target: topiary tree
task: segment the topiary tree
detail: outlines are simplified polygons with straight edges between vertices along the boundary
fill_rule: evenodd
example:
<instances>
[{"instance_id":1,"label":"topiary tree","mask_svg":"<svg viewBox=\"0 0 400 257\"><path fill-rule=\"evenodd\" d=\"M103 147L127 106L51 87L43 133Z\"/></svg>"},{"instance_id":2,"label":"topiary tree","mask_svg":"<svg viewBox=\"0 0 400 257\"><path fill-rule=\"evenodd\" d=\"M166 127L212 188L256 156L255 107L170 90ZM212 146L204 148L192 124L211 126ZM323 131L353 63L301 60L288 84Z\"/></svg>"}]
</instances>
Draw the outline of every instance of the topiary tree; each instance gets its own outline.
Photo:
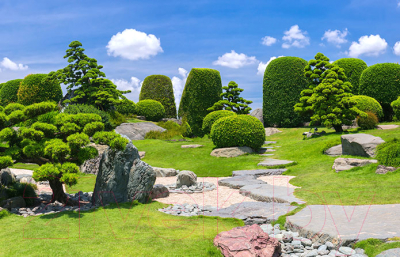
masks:
<instances>
[{"instance_id":1,"label":"topiary tree","mask_svg":"<svg viewBox=\"0 0 400 257\"><path fill-rule=\"evenodd\" d=\"M356 106L359 110L368 113L366 112L371 112L375 114L378 118L378 119L382 119L384 115L383 112L382 106L380 105L378 101L371 97L362 95L356 95L350 98L355 101L357 103Z\"/></svg>"},{"instance_id":2,"label":"topiary tree","mask_svg":"<svg viewBox=\"0 0 400 257\"><path fill-rule=\"evenodd\" d=\"M0 102L2 106L5 106L9 104L10 103L16 103L18 100L18 96L17 96L20 84L22 81L22 79L14 79L16 80L12 80L5 83L4 84L0 91Z\"/></svg>"},{"instance_id":3,"label":"topiary tree","mask_svg":"<svg viewBox=\"0 0 400 257\"><path fill-rule=\"evenodd\" d=\"M341 58L343 59L336 60L333 64L338 66L343 69L348 81L353 85L352 93L358 96L359 92L359 84L361 75L364 70L368 67L366 63L362 60L357 58Z\"/></svg>"},{"instance_id":4,"label":"topiary tree","mask_svg":"<svg viewBox=\"0 0 400 257\"><path fill-rule=\"evenodd\" d=\"M365 117L358 116L356 120L357 124L360 128L364 130L368 130L375 129L378 123L379 123L378 118L375 113L369 111L365 113L368 115Z\"/></svg>"},{"instance_id":5,"label":"topiary tree","mask_svg":"<svg viewBox=\"0 0 400 257\"><path fill-rule=\"evenodd\" d=\"M307 88L307 83L306 78L304 75L304 69L308 63L304 59L296 57L282 57L271 61L265 70L263 82L263 108L264 124L267 126L292 127L296 127L306 120L293 110L293 107L297 102L301 91Z\"/></svg>"},{"instance_id":6,"label":"topiary tree","mask_svg":"<svg viewBox=\"0 0 400 257\"><path fill-rule=\"evenodd\" d=\"M400 97L398 97L397 100L393 101L391 104L391 106L393 109L394 114L398 121L399 119L400 121Z\"/></svg>"},{"instance_id":7,"label":"topiary tree","mask_svg":"<svg viewBox=\"0 0 400 257\"><path fill-rule=\"evenodd\" d=\"M210 113L204 118L202 128L204 134L209 134L211 130L212 125L219 119L223 117L231 116L235 116L236 114L235 112L224 110L217 110L219 111L214 111Z\"/></svg>"},{"instance_id":8,"label":"topiary tree","mask_svg":"<svg viewBox=\"0 0 400 257\"><path fill-rule=\"evenodd\" d=\"M229 116L218 119L212 126L210 136L214 144L219 148L224 147L247 146L256 149L260 148L264 144L265 138L265 130L263 125L260 120L252 116L248 115L237 115L233 116Z\"/></svg>"},{"instance_id":9,"label":"topiary tree","mask_svg":"<svg viewBox=\"0 0 400 257\"><path fill-rule=\"evenodd\" d=\"M155 100L159 102L164 106L165 112L165 118L176 118L177 114L173 89L173 86L170 78L166 76L162 75L150 75L145 78L142 85L141 90L139 97L139 101L148 99Z\"/></svg>"},{"instance_id":10,"label":"topiary tree","mask_svg":"<svg viewBox=\"0 0 400 257\"><path fill-rule=\"evenodd\" d=\"M101 117L101 121L104 125L106 130L108 131L113 129L113 127L110 120L111 120L110 114L104 111L99 110L93 106L91 105L76 104L72 105L68 105L63 111L64 113L71 114L87 113L91 113L99 115Z\"/></svg>"},{"instance_id":11,"label":"topiary tree","mask_svg":"<svg viewBox=\"0 0 400 257\"><path fill-rule=\"evenodd\" d=\"M365 118L366 114L355 107L356 103L354 100L351 100L352 95L350 82L346 82L346 77L343 69L333 64L329 63L329 59L321 53L318 53L315 57L315 59L310 60L308 64L304 69L304 73L309 83L309 88L302 91L301 93L300 102L295 105L295 111L299 113L311 115L311 125L321 122L325 126L329 128L333 127L336 132L343 132L342 125L351 125L353 120L359 115Z\"/></svg>"},{"instance_id":12,"label":"topiary tree","mask_svg":"<svg viewBox=\"0 0 400 257\"><path fill-rule=\"evenodd\" d=\"M220 96L222 92L222 87L220 74L218 70L199 68L193 68L190 72L186 81L186 84L182 94L178 116L184 118L185 116L194 136L203 136L202 123L205 116L209 113L207 109L213 106L215 102L221 100Z\"/></svg>"},{"instance_id":13,"label":"topiary tree","mask_svg":"<svg viewBox=\"0 0 400 257\"><path fill-rule=\"evenodd\" d=\"M52 101L59 102L62 97L62 90L60 85L57 80L52 80L45 74L30 74L24 78L20 85L17 96L18 96L18 102L24 105L29 105L35 103L43 102L48 101Z\"/></svg>"},{"instance_id":14,"label":"topiary tree","mask_svg":"<svg viewBox=\"0 0 400 257\"><path fill-rule=\"evenodd\" d=\"M158 121L164 117L165 115L165 110L162 104L159 102L155 100L143 100L138 102L136 106L137 114L146 118L146 120L153 121Z\"/></svg>"},{"instance_id":15,"label":"topiary tree","mask_svg":"<svg viewBox=\"0 0 400 257\"><path fill-rule=\"evenodd\" d=\"M379 145L377 148L377 154L376 159L378 160L379 164L387 166L396 167L400 167L400 141L396 138Z\"/></svg>"},{"instance_id":16,"label":"topiary tree","mask_svg":"<svg viewBox=\"0 0 400 257\"><path fill-rule=\"evenodd\" d=\"M400 65L393 63L382 63L373 65L364 70L361 76L360 81L359 90L359 94L369 96L375 98L381 105L383 109L384 115L384 120L391 121L393 117L393 110L390 105L400 94Z\"/></svg>"},{"instance_id":17,"label":"topiary tree","mask_svg":"<svg viewBox=\"0 0 400 257\"><path fill-rule=\"evenodd\" d=\"M120 113L125 115L129 115L136 114L136 104L132 101L128 99L124 99L116 106L116 110Z\"/></svg>"}]
</instances>

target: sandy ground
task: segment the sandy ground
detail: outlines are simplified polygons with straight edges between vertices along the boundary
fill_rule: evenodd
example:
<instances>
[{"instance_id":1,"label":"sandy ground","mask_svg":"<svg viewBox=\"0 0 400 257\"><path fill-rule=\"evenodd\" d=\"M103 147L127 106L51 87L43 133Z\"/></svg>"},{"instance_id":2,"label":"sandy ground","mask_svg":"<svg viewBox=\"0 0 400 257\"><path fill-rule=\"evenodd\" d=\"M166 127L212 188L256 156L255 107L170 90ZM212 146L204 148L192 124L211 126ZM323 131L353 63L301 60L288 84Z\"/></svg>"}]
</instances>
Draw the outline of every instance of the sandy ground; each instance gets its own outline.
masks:
<instances>
[{"instance_id":1,"label":"sandy ground","mask_svg":"<svg viewBox=\"0 0 400 257\"><path fill-rule=\"evenodd\" d=\"M224 177L217 178L215 177L201 177L196 181L201 182L209 182L215 184L218 188L215 190L202 193L185 194L171 193L169 197L156 199L154 200L167 204L181 204L185 203L192 204L197 204L201 206L209 205L220 208L225 208L237 203L246 202L256 202L256 201L248 197L239 194L239 189L232 189L228 187L218 185L218 180L224 179ZM287 182L294 177L293 176L263 176L258 179L265 181L270 184L273 184L277 186L286 186L295 187ZM161 184L165 185L172 184L176 182L176 177L157 177L156 184Z\"/></svg>"}]
</instances>

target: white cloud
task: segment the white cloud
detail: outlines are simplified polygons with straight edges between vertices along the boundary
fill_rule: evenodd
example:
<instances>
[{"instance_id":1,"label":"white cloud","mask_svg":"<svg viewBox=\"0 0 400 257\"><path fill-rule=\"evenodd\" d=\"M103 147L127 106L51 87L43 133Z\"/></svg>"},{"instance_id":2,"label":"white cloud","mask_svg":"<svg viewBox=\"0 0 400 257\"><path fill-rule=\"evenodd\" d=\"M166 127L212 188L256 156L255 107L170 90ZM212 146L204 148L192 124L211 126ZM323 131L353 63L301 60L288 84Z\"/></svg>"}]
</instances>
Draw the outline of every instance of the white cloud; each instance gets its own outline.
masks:
<instances>
[{"instance_id":1,"label":"white cloud","mask_svg":"<svg viewBox=\"0 0 400 257\"><path fill-rule=\"evenodd\" d=\"M238 68L255 63L257 60L255 56L250 57L242 53L240 55L233 50L229 53L226 53L222 56L218 57L218 60L214 61L213 64L237 69Z\"/></svg>"},{"instance_id":2,"label":"white cloud","mask_svg":"<svg viewBox=\"0 0 400 257\"><path fill-rule=\"evenodd\" d=\"M266 68L272 60L282 57L283 57L285 56L280 56L276 57L275 56L271 57L267 63L260 62L258 66L257 76L258 75L264 75L265 70Z\"/></svg>"},{"instance_id":3,"label":"white cloud","mask_svg":"<svg viewBox=\"0 0 400 257\"><path fill-rule=\"evenodd\" d=\"M139 98L140 91L143 83L144 82L139 79L135 77L131 77L130 81L129 81L122 79L111 79L112 82L116 85L118 90L124 91L131 90L131 93L127 94L124 95L135 102L136 102L140 99Z\"/></svg>"},{"instance_id":4,"label":"white cloud","mask_svg":"<svg viewBox=\"0 0 400 257\"><path fill-rule=\"evenodd\" d=\"M397 4L397 7L400 7L400 0L399 0Z\"/></svg>"},{"instance_id":5,"label":"white cloud","mask_svg":"<svg viewBox=\"0 0 400 257\"><path fill-rule=\"evenodd\" d=\"M340 48L340 45L345 43L348 41L344 38L347 36L348 32L347 28L341 32L340 30L331 30L325 31L324 36L320 39L322 40L326 39L327 41L328 42L333 44Z\"/></svg>"},{"instance_id":6,"label":"white cloud","mask_svg":"<svg viewBox=\"0 0 400 257\"><path fill-rule=\"evenodd\" d=\"M22 64L18 64L10 60L9 58L5 57L4 57L2 62L0 64L3 68L15 71L18 70L24 70L28 69L28 66Z\"/></svg>"},{"instance_id":7,"label":"white cloud","mask_svg":"<svg viewBox=\"0 0 400 257\"><path fill-rule=\"evenodd\" d=\"M182 94L186 82L188 71L183 68L179 68L178 71L181 77L181 78L175 76L170 80L172 81L174 94L176 105L177 109L179 106L179 105Z\"/></svg>"},{"instance_id":8,"label":"white cloud","mask_svg":"<svg viewBox=\"0 0 400 257\"><path fill-rule=\"evenodd\" d=\"M147 35L146 33L138 31L134 29L126 29L122 32L119 32L115 35L113 35L107 46L107 51L108 55L116 57L120 56L120 57L131 60L148 59L152 56L154 56L163 51L160 45L160 39L156 38L155 35L151 34Z\"/></svg>"},{"instance_id":9,"label":"white cloud","mask_svg":"<svg viewBox=\"0 0 400 257\"><path fill-rule=\"evenodd\" d=\"M394 54L400 56L400 41L396 42L393 48Z\"/></svg>"},{"instance_id":10,"label":"white cloud","mask_svg":"<svg viewBox=\"0 0 400 257\"><path fill-rule=\"evenodd\" d=\"M285 36L284 35L282 39L285 41L282 45L282 48L289 48L291 47L304 48L305 46L310 44L310 38L306 36L307 32L303 32L300 30L298 25L293 25L289 30L284 32Z\"/></svg>"},{"instance_id":11,"label":"white cloud","mask_svg":"<svg viewBox=\"0 0 400 257\"><path fill-rule=\"evenodd\" d=\"M358 43L356 42L352 42L351 46L350 46L348 55L351 57L355 57L356 58L361 55L372 56L377 56L380 54L384 53L388 45L385 39L381 38L380 35L374 35L366 36L366 35L359 38Z\"/></svg>"},{"instance_id":12,"label":"white cloud","mask_svg":"<svg viewBox=\"0 0 400 257\"><path fill-rule=\"evenodd\" d=\"M270 46L276 43L277 41L277 39L269 36L266 36L262 38L262 44L268 46Z\"/></svg>"}]
</instances>

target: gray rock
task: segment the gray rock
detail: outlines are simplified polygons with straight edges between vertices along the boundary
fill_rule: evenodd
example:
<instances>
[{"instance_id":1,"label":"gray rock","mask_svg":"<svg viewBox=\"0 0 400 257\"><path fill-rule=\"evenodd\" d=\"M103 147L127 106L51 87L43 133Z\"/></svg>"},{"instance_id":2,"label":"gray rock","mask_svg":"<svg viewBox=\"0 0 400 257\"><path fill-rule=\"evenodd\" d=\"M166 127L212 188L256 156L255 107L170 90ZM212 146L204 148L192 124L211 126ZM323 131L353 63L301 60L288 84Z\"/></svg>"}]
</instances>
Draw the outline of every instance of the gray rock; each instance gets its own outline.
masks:
<instances>
[{"instance_id":1,"label":"gray rock","mask_svg":"<svg viewBox=\"0 0 400 257\"><path fill-rule=\"evenodd\" d=\"M375 173L378 174L385 174L389 172L393 172L397 170L399 168L393 167L391 167L382 165L378 165L377 169Z\"/></svg>"},{"instance_id":2,"label":"gray rock","mask_svg":"<svg viewBox=\"0 0 400 257\"><path fill-rule=\"evenodd\" d=\"M318 256L318 251L314 249L315 250L312 250L308 252L304 255L301 256L308 257L314 257Z\"/></svg>"},{"instance_id":3,"label":"gray rock","mask_svg":"<svg viewBox=\"0 0 400 257\"><path fill-rule=\"evenodd\" d=\"M304 238L306 239L302 239L301 242L303 246L312 246L312 241L308 239Z\"/></svg>"},{"instance_id":4,"label":"gray rock","mask_svg":"<svg viewBox=\"0 0 400 257\"><path fill-rule=\"evenodd\" d=\"M377 160L362 159L348 158L337 158L334 163L332 167L337 173L341 171L348 170L349 170L355 167L360 167L368 165L368 164L377 163Z\"/></svg>"},{"instance_id":5,"label":"gray rock","mask_svg":"<svg viewBox=\"0 0 400 257\"><path fill-rule=\"evenodd\" d=\"M245 170L233 171L232 174L233 177L238 176L253 176L257 177L262 176L266 176L283 175L281 174L287 171L287 169L258 169L256 170Z\"/></svg>"},{"instance_id":6,"label":"gray rock","mask_svg":"<svg viewBox=\"0 0 400 257\"><path fill-rule=\"evenodd\" d=\"M275 144L278 142L276 141L264 141L264 144Z\"/></svg>"},{"instance_id":7,"label":"gray rock","mask_svg":"<svg viewBox=\"0 0 400 257\"><path fill-rule=\"evenodd\" d=\"M96 143L92 143L87 146L90 146L96 148L98 151L98 156L92 159L86 160L80 167L80 169L82 173L91 174L97 175L99 168L102 155L105 150L109 148L110 147L106 145L94 144Z\"/></svg>"},{"instance_id":8,"label":"gray rock","mask_svg":"<svg viewBox=\"0 0 400 257\"><path fill-rule=\"evenodd\" d=\"M258 108L254 110L249 114L254 117L255 117L260 120L260 121L263 125L264 127L263 111L263 109L262 108Z\"/></svg>"},{"instance_id":9,"label":"gray rock","mask_svg":"<svg viewBox=\"0 0 400 257\"><path fill-rule=\"evenodd\" d=\"M179 188L183 186L185 186L189 187L193 185L196 185L197 181L197 176L194 172L190 171L182 171L178 174L177 178L176 187Z\"/></svg>"},{"instance_id":10,"label":"gray rock","mask_svg":"<svg viewBox=\"0 0 400 257\"><path fill-rule=\"evenodd\" d=\"M152 199L163 198L168 197L169 196L169 192L168 188L161 184L155 184L151 192L150 196Z\"/></svg>"},{"instance_id":11,"label":"gray rock","mask_svg":"<svg viewBox=\"0 0 400 257\"><path fill-rule=\"evenodd\" d=\"M15 176L11 171L9 168L5 168L0 170L0 184L6 186L14 182L15 180Z\"/></svg>"},{"instance_id":12,"label":"gray rock","mask_svg":"<svg viewBox=\"0 0 400 257\"><path fill-rule=\"evenodd\" d=\"M328 250L330 250L334 249L335 245L331 242L330 243L329 241L324 244L326 245Z\"/></svg>"},{"instance_id":13,"label":"gray rock","mask_svg":"<svg viewBox=\"0 0 400 257\"><path fill-rule=\"evenodd\" d=\"M0 206L9 210L11 210L13 208L21 208L26 207L26 205L25 201L22 196L17 196L3 201Z\"/></svg>"},{"instance_id":14,"label":"gray rock","mask_svg":"<svg viewBox=\"0 0 400 257\"><path fill-rule=\"evenodd\" d=\"M216 157L228 157L226 158L241 156L241 155L253 153L253 152L252 148L248 147L228 147L226 148L218 148L213 150L210 155Z\"/></svg>"},{"instance_id":15,"label":"gray rock","mask_svg":"<svg viewBox=\"0 0 400 257\"><path fill-rule=\"evenodd\" d=\"M149 195L153 188L156 179L156 175L151 166L144 162L139 159L136 159L133 164L131 169L128 183L127 187L128 197L128 201L138 200L141 203L147 203L149 199Z\"/></svg>"},{"instance_id":16,"label":"gray rock","mask_svg":"<svg viewBox=\"0 0 400 257\"><path fill-rule=\"evenodd\" d=\"M342 145L340 144L341 145L337 145L330 148L326 150L325 150L324 154L331 156L338 156L342 155Z\"/></svg>"},{"instance_id":17,"label":"gray rock","mask_svg":"<svg viewBox=\"0 0 400 257\"><path fill-rule=\"evenodd\" d=\"M285 165L293 163L293 161L284 160L272 159L268 158L262 161L263 162L258 163L258 166L264 166L271 167L276 166Z\"/></svg>"},{"instance_id":18,"label":"gray rock","mask_svg":"<svg viewBox=\"0 0 400 257\"><path fill-rule=\"evenodd\" d=\"M147 133L151 131L158 131L163 132L166 130L163 128L158 126L151 122L140 122L136 123L123 123L119 126L115 128L115 132L119 133L119 134L127 136L130 140L143 140L145 137L146 133Z\"/></svg>"},{"instance_id":19,"label":"gray rock","mask_svg":"<svg viewBox=\"0 0 400 257\"><path fill-rule=\"evenodd\" d=\"M297 198L293 194L295 188L291 188L283 186L276 186L264 183L266 184L255 184L241 187L239 191L240 194L247 196L257 201L265 202L288 203L295 202L300 203L304 202Z\"/></svg>"},{"instance_id":20,"label":"gray rock","mask_svg":"<svg viewBox=\"0 0 400 257\"><path fill-rule=\"evenodd\" d=\"M380 137L376 137L368 134L349 134L347 135L343 135L341 136L343 155L351 155L367 157L375 157L376 151L377 146L385 142Z\"/></svg>"},{"instance_id":21,"label":"gray rock","mask_svg":"<svg viewBox=\"0 0 400 257\"><path fill-rule=\"evenodd\" d=\"M265 130L266 136L270 136L274 134L282 132L283 131L281 131L276 128L272 127L269 127L265 128Z\"/></svg>"},{"instance_id":22,"label":"gray rock","mask_svg":"<svg viewBox=\"0 0 400 257\"><path fill-rule=\"evenodd\" d=\"M351 255L356 253L355 250L349 247L340 247L339 250L339 252L343 253L341 254Z\"/></svg>"},{"instance_id":23,"label":"gray rock","mask_svg":"<svg viewBox=\"0 0 400 257\"><path fill-rule=\"evenodd\" d=\"M153 169L156 173L156 176L159 177L171 177L176 176L178 172L175 169L171 168L165 168L153 167Z\"/></svg>"},{"instance_id":24,"label":"gray rock","mask_svg":"<svg viewBox=\"0 0 400 257\"><path fill-rule=\"evenodd\" d=\"M226 186L234 189L238 189L243 187L245 186L259 184L267 184L266 182L257 179L252 176L236 176L234 177L228 178L219 180L218 183L221 186Z\"/></svg>"},{"instance_id":25,"label":"gray rock","mask_svg":"<svg viewBox=\"0 0 400 257\"><path fill-rule=\"evenodd\" d=\"M395 248L393 249L387 250L377 255L376 257L396 257L400 256L400 248Z\"/></svg>"},{"instance_id":26,"label":"gray rock","mask_svg":"<svg viewBox=\"0 0 400 257\"><path fill-rule=\"evenodd\" d=\"M181 145L181 148L198 148L203 147L203 145L197 144L191 144L189 145Z\"/></svg>"},{"instance_id":27,"label":"gray rock","mask_svg":"<svg viewBox=\"0 0 400 257\"><path fill-rule=\"evenodd\" d=\"M378 129L386 130L389 129L395 129L399 127L399 125L378 125L377 128Z\"/></svg>"},{"instance_id":28,"label":"gray rock","mask_svg":"<svg viewBox=\"0 0 400 257\"><path fill-rule=\"evenodd\" d=\"M171 118L163 118L159 121L165 122L170 121L172 121L178 124L178 125L182 125L182 121L181 119Z\"/></svg>"},{"instance_id":29,"label":"gray rock","mask_svg":"<svg viewBox=\"0 0 400 257\"><path fill-rule=\"evenodd\" d=\"M36 184L36 181L31 177L33 176L27 175L25 176L17 176L16 178L16 182L17 180L20 184L21 183Z\"/></svg>"},{"instance_id":30,"label":"gray rock","mask_svg":"<svg viewBox=\"0 0 400 257\"><path fill-rule=\"evenodd\" d=\"M139 151L140 160L141 159L143 159L145 157L145 153L147 152L143 151Z\"/></svg>"}]
</instances>

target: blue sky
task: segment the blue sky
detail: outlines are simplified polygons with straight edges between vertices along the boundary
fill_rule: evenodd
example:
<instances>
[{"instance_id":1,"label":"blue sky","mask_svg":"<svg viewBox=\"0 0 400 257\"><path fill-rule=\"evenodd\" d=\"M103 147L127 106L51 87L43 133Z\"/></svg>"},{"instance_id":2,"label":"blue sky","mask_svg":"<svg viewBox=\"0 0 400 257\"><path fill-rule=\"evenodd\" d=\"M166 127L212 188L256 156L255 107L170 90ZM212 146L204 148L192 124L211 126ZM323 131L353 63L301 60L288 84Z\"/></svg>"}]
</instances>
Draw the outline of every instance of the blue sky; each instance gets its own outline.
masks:
<instances>
[{"instance_id":1,"label":"blue sky","mask_svg":"<svg viewBox=\"0 0 400 257\"><path fill-rule=\"evenodd\" d=\"M234 79L244 91L242 96L254 102L251 108L262 108L262 74L269 59L280 56L296 56L309 60L318 52L322 52L333 61L345 57L359 57L369 65L386 62L399 62L400 56L400 34L400 0L364 0L324 1L305 0L283 1L270 0L256 1L217 0L177 1L172 0L152 1L119 0L115 1L91 0L48 1L38 0L0 0L0 82L20 78L33 73L46 73L65 67L67 62L63 57L70 41L79 40L89 57L96 58L106 74L121 89L134 91L127 97L137 102L141 83L147 75L160 74L169 76L173 81L175 93L178 102L188 73L193 68L212 68L220 71L223 85Z\"/></svg>"}]
</instances>

